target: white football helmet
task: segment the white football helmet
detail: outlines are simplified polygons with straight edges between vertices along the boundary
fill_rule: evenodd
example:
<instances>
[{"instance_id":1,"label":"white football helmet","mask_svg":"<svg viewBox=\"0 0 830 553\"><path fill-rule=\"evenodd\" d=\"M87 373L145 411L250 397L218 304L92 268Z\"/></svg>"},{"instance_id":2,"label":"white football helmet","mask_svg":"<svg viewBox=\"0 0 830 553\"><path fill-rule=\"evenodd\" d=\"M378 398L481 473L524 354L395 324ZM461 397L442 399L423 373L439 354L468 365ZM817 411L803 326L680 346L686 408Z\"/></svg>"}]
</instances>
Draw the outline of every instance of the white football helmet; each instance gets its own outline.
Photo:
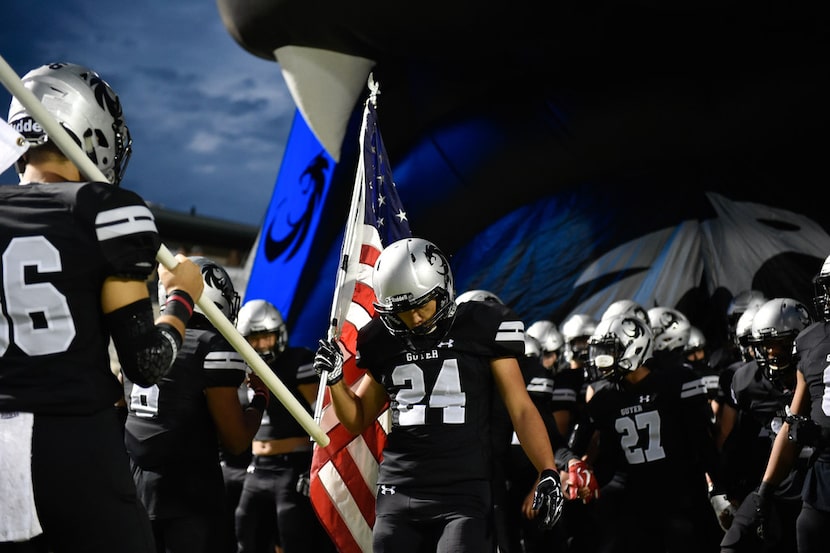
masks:
<instances>
[{"instance_id":1,"label":"white football helmet","mask_svg":"<svg viewBox=\"0 0 830 553\"><path fill-rule=\"evenodd\" d=\"M526 333L525 334L524 338L525 348L525 356L537 358L541 357L541 347L538 341L534 338Z\"/></svg>"},{"instance_id":2,"label":"white football helmet","mask_svg":"<svg viewBox=\"0 0 830 553\"><path fill-rule=\"evenodd\" d=\"M271 303L263 299L255 299L246 302L239 310L236 327L240 334L245 337L261 333L274 333L276 337L274 348L267 352L258 352L267 362L283 352L287 346L288 340L287 327L279 310Z\"/></svg>"},{"instance_id":3,"label":"white football helmet","mask_svg":"<svg viewBox=\"0 0 830 553\"><path fill-rule=\"evenodd\" d=\"M534 338L539 342L541 350L541 358L554 353L558 356L555 362L547 361L543 360L543 364L548 363L552 363L547 369L557 372L562 369L567 367L563 354L564 340L555 323L548 320L539 320L530 325L526 330L526 334Z\"/></svg>"},{"instance_id":4,"label":"white football helmet","mask_svg":"<svg viewBox=\"0 0 830 553\"><path fill-rule=\"evenodd\" d=\"M610 304L603 313L601 317L601 320L614 317L618 315L633 314L639 318L648 325L648 315L646 309L636 302L630 299L621 299Z\"/></svg>"},{"instance_id":5,"label":"white football helmet","mask_svg":"<svg viewBox=\"0 0 830 553\"><path fill-rule=\"evenodd\" d=\"M766 377L774 382L787 372L796 370L793 358L793 345L796 337L801 331L812 323L812 318L804 304L792 298L774 298L763 304L757 311L752 319L751 334L749 338L749 344L753 348L755 360L762 368Z\"/></svg>"},{"instance_id":6,"label":"white football helmet","mask_svg":"<svg viewBox=\"0 0 830 553\"><path fill-rule=\"evenodd\" d=\"M231 323L235 323L239 308L240 298L227 271L220 265L211 259L200 256L190 256L189 259L199 266L204 281L203 296L212 301ZM158 285L158 299L161 311L163 311L167 298L167 293L160 279ZM193 310L204 315L204 311L199 307L197 302Z\"/></svg>"},{"instance_id":7,"label":"white football helmet","mask_svg":"<svg viewBox=\"0 0 830 553\"><path fill-rule=\"evenodd\" d=\"M705 335L698 327L692 326L690 328L688 339L684 351L687 354L697 350L703 350L706 348L707 342Z\"/></svg>"},{"instance_id":8,"label":"white football helmet","mask_svg":"<svg viewBox=\"0 0 830 553\"><path fill-rule=\"evenodd\" d=\"M749 361L753 359L754 352L749 346L749 342L752 332L752 322L755 314L757 313L761 306L756 304L746 309L739 318L735 326L734 344L736 345L740 352L742 360Z\"/></svg>"},{"instance_id":9,"label":"white football helmet","mask_svg":"<svg viewBox=\"0 0 830 553\"><path fill-rule=\"evenodd\" d=\"M743 313L749 309L761 307L768 300L762 291L752 289L748 289L740 292L734 296L727 307L726 315L727 323L727 336L730 341L736 341L736 329L737 323Z\"/></svg>"},{"instance_id":10,"label":"white football helmet","mask_svg":"<svg viewBox=\"0 0 830 553\"><path fill-rule=\"evenodd\" d=\"M651 330L646 323L634 314L628 314L604 319L600 321L594 333L589 340L589 359L588 372L589 380L606 379L619 379L643 365L646 360L652 356L653 344L653 338Z\"/></svg>"},{"instance_id":11,"label":"white football helmet","mask_svg":"<svg viewBox=\"0 0 830 553\"><path fill-rule=\"evenodd\" d=\"M587 361L587 340L594 332L598 323L594 318L587 314L581 313L574 313L567 318L560 326L560 331L565 342L564 353L565 361L569 363L575 358L582 361Z\"/></svg>"},{"instance_id":12,"label":"white football helmet","mask_svg":"<svg viewBox=\"0 0 830 553\"><path fill-rule=\"evenodd\" d=\"M440 321L453 317L456 309L454 283L452 272L448 260L434 243L418 238L405 238L388 245L381 253L375 263L372 280L376 299L374 307L389 332L396 336L417 335L424 335L433 331ZM408 328L396 314L421 307L432 299L437 301L436 313L431 319L412 329Z\"/></svg>"},{"instance_id":13,"label":"white football helmet","mask_svg":"<svg viewBox=\"0 0 830 553\"><path fill-rule=\"evenodd\" d=\"M95 72L84 66L68 63L51 63L29 71L21 79L24 86L31 91L45 109L61 125L102 172L111 184L119 185L132 151L130 133L125 123L119 98L109 85ZM32 148L48 142L48 137L44 130L14 96L9 107L8 121L29 143ZM26 162L22 160L18 163L17 172L22 175Z\"/></svg>"},{"instance_id":14,"label":"white football helmet","mask_svg":"<svg viewBox=\"0 0 830 553\"><path fill-rule=\"evenodd\" d=\"M489 291L481 289L476 289L474 290L469 290L457 296L455 302L457 305L468 301L491 301L496 303L503 304L503 301L495 294Z\"/></svg>"},{"instance_id":15,"label":"white football helmet","mask_svg":"<svg viewBox=\"0 0 830 553\"><path fill-rule=\"evenodd\" d=\"M691 329L691 325L688 319L683 313L676 309L667 307L658 306L652 308L647 311L650 326L654 339L654 351L672 351L685 348L688 341Z\"/></svg>"}]
</instances>

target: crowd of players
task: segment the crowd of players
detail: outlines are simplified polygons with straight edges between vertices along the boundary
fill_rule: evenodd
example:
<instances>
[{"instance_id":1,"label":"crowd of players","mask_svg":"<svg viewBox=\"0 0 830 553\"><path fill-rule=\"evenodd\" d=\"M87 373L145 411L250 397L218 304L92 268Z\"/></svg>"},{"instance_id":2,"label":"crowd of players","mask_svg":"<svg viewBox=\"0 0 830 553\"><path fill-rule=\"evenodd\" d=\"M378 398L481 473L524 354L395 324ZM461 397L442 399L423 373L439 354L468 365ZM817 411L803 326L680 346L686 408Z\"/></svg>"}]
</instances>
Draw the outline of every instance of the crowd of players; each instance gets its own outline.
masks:
<instances>
[{"instance_id":1,"label":"crowd of players","mask_svg":"<svg viewBox=\"0 0 830 553\"><path fill-rule=\"evenodd\" d=\"M159 268L161 314L155 318L146 284L161 241L142 198L118 186L132 147L117 95L93 70L73 64L54 62L31 71L23 80L104 175L107 182L90 182L15 98L8 120L32 146L16 163L24 186L0 188L0 246L3 250L0 380L0 550L21 553L61 551L316 552L334 550L307 500L311 445L304 432L193 301L204 295L227 316L309 412L324 374L336 414L347 429L359 434L388 402L394 414L381 465L374 537L374 551L622 552L821 552L830 535L830 256L817 273L813 309L795 299L749 290L736 294L726 313L729 333L725 347L709 352L705 335L671 305L646 308L627 298L612 303L598 320L579 312L562 321L523 322L493 293L478 289L456 296L448 259L426 239L406 239L386 246L372 275L378 315L359 332L357 363L368 375L355 392L342 382L342 351L323 339L317 352L288 346L286 325L273 305L256 299L242 306L225 269L207 258L178 256L176 269ZM109 370L108 339L118 352L121 382Z\"/></svg>"},{"instance_id":2,"label":"crowd of players","mask_svg":"<svg viewBox=\"0 0 830 553\"><path fill-rule=\"evenodd\" d=\"M598 319L577 312L558 325L550 321L535 321L527 327L528 355L548 370L541 378L526 372L529 392L546 396L543 406L554 413L556 430L565 436L572 451L586 462L599 482L599 489L589 502L568 502L558 528L542 533L532 529L499 547L502 552L572 551L597 552L633 551L814 552L826 547L830 518L827 440L830 433L826 369L830 356L827 332L830 315L830 257L814 278L814 307L788 297L767 298L760 290L745 290L734 296L725 314L729 334L724 346L710 352L705 335L680 310L662 305L648 309L627 298L615 302Z\"/></svg>"}]
</instances>

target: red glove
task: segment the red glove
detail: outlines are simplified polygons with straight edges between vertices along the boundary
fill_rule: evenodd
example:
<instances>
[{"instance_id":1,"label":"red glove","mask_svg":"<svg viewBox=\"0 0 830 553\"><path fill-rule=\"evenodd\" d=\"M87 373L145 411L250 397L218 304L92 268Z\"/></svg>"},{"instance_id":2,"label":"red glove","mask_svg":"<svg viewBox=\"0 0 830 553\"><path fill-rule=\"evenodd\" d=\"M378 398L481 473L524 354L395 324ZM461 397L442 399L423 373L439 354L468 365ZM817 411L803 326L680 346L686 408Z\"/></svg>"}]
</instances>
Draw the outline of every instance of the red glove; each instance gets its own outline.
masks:
<instances>
[{"instance_id":1,"label":"red glove","mask_svg":"<svg viewBox=\"0 0 830 553\"><path fill-rule=\"evenodd\" d=\"M594 474L583 461L577 461L569 466L569 478L570 482L569 491L569 499L573 500L578 499L586 488L588 493L582 497L583 503L587 503L599 497L599 485Z\"/></svg>"},{"instance_id":2,"label":"red glove","mask_svg":"<svg viewBox=\"0 0 830 553\"><path fill-rule=\"evenodd\" d=\"M254 391L254 395L251 401L251 406L252 406L263 412L267 409L269 403L270 397L269 389L259 377L253 373L248 375L248 386Z\"/></svg>"}]
</instances>

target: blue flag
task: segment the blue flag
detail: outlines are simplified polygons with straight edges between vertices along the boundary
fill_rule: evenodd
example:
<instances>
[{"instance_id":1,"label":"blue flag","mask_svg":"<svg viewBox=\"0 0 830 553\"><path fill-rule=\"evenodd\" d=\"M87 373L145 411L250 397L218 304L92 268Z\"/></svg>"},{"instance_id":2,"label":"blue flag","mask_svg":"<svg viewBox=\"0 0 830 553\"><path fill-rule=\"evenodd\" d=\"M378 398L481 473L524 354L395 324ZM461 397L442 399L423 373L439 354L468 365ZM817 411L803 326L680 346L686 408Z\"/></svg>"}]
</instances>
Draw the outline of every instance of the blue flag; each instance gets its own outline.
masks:
<instances>
[{"instance_id":1,"label":"blue flag","mask_svg":"<svg viewBox=\"0 0 830 553\"><path fill-rule=\"evenodd\" d=\"M335 162L325 151L311 132L302 117L296 112L268 211L261 229L256 252L246 290L244 300L264 299L270 302L285 316L289 313L301 275L306 263L319 223L324 202L329 190Z\"/></svg>"}]
</instances>

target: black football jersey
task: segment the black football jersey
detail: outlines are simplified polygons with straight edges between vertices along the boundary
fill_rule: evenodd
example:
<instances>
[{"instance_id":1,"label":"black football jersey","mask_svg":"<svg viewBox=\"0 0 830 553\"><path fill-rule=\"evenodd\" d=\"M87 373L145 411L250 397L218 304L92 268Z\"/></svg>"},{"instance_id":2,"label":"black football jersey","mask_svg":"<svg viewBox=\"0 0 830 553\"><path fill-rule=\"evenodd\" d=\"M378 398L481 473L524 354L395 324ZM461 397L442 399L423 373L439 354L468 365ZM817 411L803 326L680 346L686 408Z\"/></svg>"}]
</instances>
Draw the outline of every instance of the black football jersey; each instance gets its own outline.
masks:
<instances>
[{"instance_id":1,"label":"black football jersey","mask_svg":"<svg viewBox=\"0 0 830 553\"><path fill-rule=\"evenodd\" d=\"M764 376L762 368L753 360L736 367L731 383L732 400L737 412L735 423L723 445L722 460L723 487L732 498L740 499L756 488L762 479L773 443L784 422L787 407L792 400L793 390L777 386ZM805 449L803 460L795 464L796 470L792 471L776 489L776 495L780 497L799 498L802 484L803 469L809 454Z\"/></svg>"},{"instance_id":2,"label":"black football jersey","mask_svg":"<svg viewBox=\"0 0 830 553\"><path fill-rule=\"evenodd\" d=\"M520 318L506 306L489 302L464 302L458 306L455 317L442 323L431 336L408 340L392 336L376 317L360 330L357 341L357 366L368 369L389 394L392 422L379 471L378 484L436 488L459 481L489 479L491 466L490 431L491 403L494 381L490 365L491 359L524 356L524 325Z\"/></svg>"},{"instance_id":3,"label":"black football jersey","mask_svg":"<svg viewBox=\"0 0 830 553\"><path fill-rule=\"evenodd\" d=\"M732 378L731 387L732 398L736 409L747 414L754 419L757 425L756 434L766 437L769 441L770 448L786 416L785 409L792 400L793 390L781 388L773 385L771 381L764 377L762 369L754 360L745 363L736 369Z\"/></svg>"},{"instance_id":4,"label":"black football jersey","mask_svg":"<svg viewBox=\"0 0 830 553\"><path fill-rule=\"evenodd\" d=\"M172 367L158 384L144 388L125 379L124 390L128 408L125 441L131 457L142 468L150 469L183 463L205 462L218 465L217 434L207 403L204 390L213 387L239 387L245 377L247 365L241 355L232 348L221 334L214 330L203 330L188 328L182 346Z\"/></svg>"},{"instance_id":5,"label":"black football jersey","mask_svg":"<svg viewBox=\"0 0 830 553\"><path fill-rule=\"evenodd\" d=\"M710 410L706 397L706 390L699 377L687 366L677 365L668 370L664 369L653 370L638 383L597 386L595 393L586 406L590 420L600 432L600 443L615 446L625 463L625 471L628 475L627 488L642 498L653 498L672 489L672 496L678 496L707 489L704 474L706 464L714 461L714 444L710 432Z\"/></svg>"},{"instance_id":6,"label":"black football jersey","mask_svg":"<svg viewBox=\"0 0 830 553\"><path fill-rule=\"evenodd\" d=\"M0 411L18 410L46 414L88 413L112 406L121 395L121 388L111 371L108 351L109 337L100 308L101 289L105 278L115 276L144 281L156 267L155 256L161 243L152 214L141 198L128 190L103 183L45 183L16 186L0 186L0 242L2 277L0 328Z\"/></svg>"},{"instance_id":7,"label":"black football jersey","mask_svg":"<svg viewBox=\"0 0 830 553\"><path fill-rule=\"evenodd\" d=\"M822 427L826 435L830 435L830 380L830 323L819 321L804 329L796 338L795 347L799 359L798 370L802 372L806 382L811 403L810 418Z\"/></svg>"},{"instance_id":8,"label":"black football jersey","mask_svg":"<svg viewBox=\"0 0 830 553\"><path fill-rule=\"evenodd\" d=\"M817 459L806 476L807 480L803 490L802 499L817 509L830 511L830 491L827 484L830 480L830 399L830 322L818 321L809 326L798 335L795 342L795 349L799 357L798 370L803 373L811 403L810 418L822 428L822 443L818 452Z\"/></svg>"},{"instance_id":9,"label":"black football jersey","mask_svg":"<svg viewBox=\"0 0 830 553\"><path fill-rule=\"evenodd\" d=\"M552 403L551 407L553 411L572 411L575 415L584 404L585 390L585 380L584 371L580 369L575 369L567 368L558 372L553 379Z\"/></svg>"},{"instance_id":10,"label":"black football jersey","mask_svg":"<svg viewBox=\"0 0 830 553\"><path fill-rule=\"evenodd\" d=\"M310 415L312 411L311 407L298 389L298 385L320 383L313 367L314 352L307 348L297 347L288 347L269 365L272 370ZM280 400L274 396L273 392L268 392L272 395L254 440L262 441L307 436L308 434Z\"/></svg>"},{"instance_id":11,"label":"black football jersey","mask_svg":"<svg viewBox=\"0 0 830 553\"><path fill-rule=\"evenodd\" d=\"M701 379L707 391L707 398L710 400L717 400L720 392L720 371L711 365L705 360L688 361L688 363Z\"/></svg>"}]
</instances>

